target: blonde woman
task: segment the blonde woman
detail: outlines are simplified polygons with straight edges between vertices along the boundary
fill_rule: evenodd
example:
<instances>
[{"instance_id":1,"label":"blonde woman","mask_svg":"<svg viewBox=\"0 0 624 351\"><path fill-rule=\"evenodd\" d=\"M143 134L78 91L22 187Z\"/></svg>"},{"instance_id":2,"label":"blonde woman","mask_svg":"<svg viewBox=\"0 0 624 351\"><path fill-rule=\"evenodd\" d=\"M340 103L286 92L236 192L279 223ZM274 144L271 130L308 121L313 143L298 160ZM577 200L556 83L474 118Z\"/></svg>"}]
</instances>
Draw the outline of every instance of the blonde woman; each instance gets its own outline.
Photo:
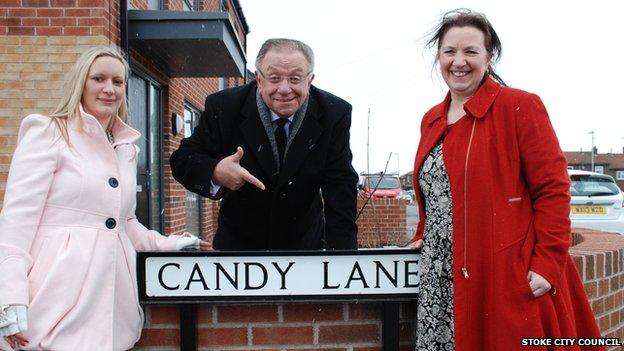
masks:
<instances>
[{"instance_id":1,"label":"blonde woman","mask_svg":"<svg viewBox=\"0 0 624 351\"><path fill-rule=\"evenodd\" d=\"M135 217L135 200L137 148L133 144L141 135L125 123L127 112L125 90L129 72L128 64L118 50L108 47L95 47L82 54L69 74L65 93L55 111L48 116L33 114L24 118L19 129L18 142L11 164L0 221L0 333L11 347L29 350L128 350L138 341L142 327L143 313L138 303L135 270L135 251L175 250L190 246L209 251L210 244L188 234L167 237L145 228Z\"/></svg>"}]
</instances>

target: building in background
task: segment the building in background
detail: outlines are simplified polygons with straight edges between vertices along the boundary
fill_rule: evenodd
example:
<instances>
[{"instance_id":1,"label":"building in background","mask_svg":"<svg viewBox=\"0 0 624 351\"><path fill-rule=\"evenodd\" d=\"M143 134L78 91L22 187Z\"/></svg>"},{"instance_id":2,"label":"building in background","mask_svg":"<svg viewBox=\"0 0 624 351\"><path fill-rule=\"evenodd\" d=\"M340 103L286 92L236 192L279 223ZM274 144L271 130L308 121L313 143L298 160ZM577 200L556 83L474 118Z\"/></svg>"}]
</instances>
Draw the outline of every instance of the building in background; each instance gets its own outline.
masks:
<instances>
[{"instance_id":1,"label":"building in background","mask_svg":"<svg viewBox=\"0 0 624 351\"><path fill-rule=\"evenodd\" d=\"M594 153L593 163L594 167L593 171L598 173L607 174L613 177L620 189L624 190L624 148L622 153ZM569 169L592 171L592 158L591 151L565 151L564 153L567 160Z\"/></svg>"},{"instance_id":2,"label":"building in background","mask_svg":"<svg viewBox=\"0 0 624 351\"><path fill-rule=\"evenodd\" d=\"M0 5L0 200L2 199L11 157L15 147L18 128L22 118L31 113L48 113L54 108L61 94L63 79L78 57L86 48L96 45L116 46L127 53L132 71L128 84L129 124L141 132L137 179L137 217L149 228L168 234L188 231L210 237L214 231L218 204L187 191L172 178L168 162L170 155L197 124L207 95L225 88L245 84L246 75L246 39L249 29L238 0L3 0Z\"/></svg>"}]
</instances>

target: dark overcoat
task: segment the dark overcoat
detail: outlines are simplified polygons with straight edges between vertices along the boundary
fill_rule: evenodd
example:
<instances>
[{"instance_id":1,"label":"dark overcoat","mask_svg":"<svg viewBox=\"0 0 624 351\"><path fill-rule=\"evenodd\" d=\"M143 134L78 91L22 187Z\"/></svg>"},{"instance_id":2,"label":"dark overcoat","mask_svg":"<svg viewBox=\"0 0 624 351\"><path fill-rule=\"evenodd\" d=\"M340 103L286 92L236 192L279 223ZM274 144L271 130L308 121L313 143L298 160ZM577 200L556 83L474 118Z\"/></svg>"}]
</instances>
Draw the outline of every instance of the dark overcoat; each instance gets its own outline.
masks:
<instances>
[{"instance_id":1,"label":"dark overcoat","mask_svg":"<svg viewBox=\"0 0 624 351\"><path fill-rule=\"evenodd\" d=\"M473 97L464 104L465 116L448 128L446 117L451 95L426 113L421 123L421 137L414 165L414 184L418 185L418 175L425 159L441 137L445 135L443 147L443 159L449 177L452 201L453 242L452 247L453 283L456 350L480 351L485 350L546 350L545 346L522 348L521 338L601 337L580 279L568 251L571 243L569 179L566 162L544 106L537 95L499 85L488 77ZM533 296L526 277L529 270L538 273L551 283L553 290L537 299ZM422 194L416 190L421 219L414 239L429 235L424 230L425 215ZM584 349L577 346L565 350Z\"/></svg>"},{"instance_id":2,"label":"dark overcoat","mask_svg":"<svg viewBox=\"0 0 624 351\"><path fill-rule=\"evenodd\" d=\"M222 158L234 154L239 145L245 152L240 164L267 186L264 191L248 183L235 191L226 190L218 195L222 197L217 230L212 244L216 249L227 250L300 249L357 249L357 228L355 222L357 187L358 177L351 164L352 158L349 142L351 115L351 104L331 94L311 85L306 113L301 125L288 148L282 169L278 171L271 144L259 114L256 99L257 86L255 82L243 86L225 90L208 96L200 122L190 137L183 140L178 150L173 153L170 160L173 177L191 191L210 198L211 179L216 165Z\"/></svg>"}]
</instances>

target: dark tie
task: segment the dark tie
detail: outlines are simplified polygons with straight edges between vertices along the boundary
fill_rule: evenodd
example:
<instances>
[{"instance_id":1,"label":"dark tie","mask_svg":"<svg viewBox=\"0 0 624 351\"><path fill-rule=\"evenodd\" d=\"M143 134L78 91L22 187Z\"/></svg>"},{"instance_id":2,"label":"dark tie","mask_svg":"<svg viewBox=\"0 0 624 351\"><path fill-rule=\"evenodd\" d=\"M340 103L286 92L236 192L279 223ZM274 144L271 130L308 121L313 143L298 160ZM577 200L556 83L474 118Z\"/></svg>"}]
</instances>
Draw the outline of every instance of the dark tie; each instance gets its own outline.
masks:
<instances>
[{"instance_id":1,"label":"dark tie","mask_svg":"<svg viewBox=\"0 0 624 351\"><path fill-rule=\"evenodd\" d=\"M277 125L275 132L275 138L277 146L280 162L280 167L283 163L284 159L284 154L287 142L287 137L286 133L285 126L289 121L285 118L280 118L275 121Z\"/></svg>"}]
</instances>

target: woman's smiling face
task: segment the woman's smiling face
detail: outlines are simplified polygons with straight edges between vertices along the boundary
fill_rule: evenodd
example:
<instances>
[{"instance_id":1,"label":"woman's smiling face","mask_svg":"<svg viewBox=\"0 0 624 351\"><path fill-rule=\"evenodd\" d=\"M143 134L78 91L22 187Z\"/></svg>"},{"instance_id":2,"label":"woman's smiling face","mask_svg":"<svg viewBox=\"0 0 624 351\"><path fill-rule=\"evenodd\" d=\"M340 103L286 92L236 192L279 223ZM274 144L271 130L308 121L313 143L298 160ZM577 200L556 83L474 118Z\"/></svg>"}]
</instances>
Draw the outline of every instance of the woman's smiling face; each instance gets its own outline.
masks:
<instances>
[{"instance_id":1,"label":"woman's smiling face","mask_svg":"<svg viewBox=\"0 0 624 351\"><path fill-rule=\"evenodd\" d=\"M116 116L123 99L125 92L125 74L124 65L117 58L106 56L102 56L94 60L89 70L84 86L81 102L85 111L98 119L98 120L107 122L109 118Z\"/></svg>"},{"instance_id":2,"label":"woman's smiling face","mask_svg":"<svg viewBox=\"0 0 624 351\"><path fill-rule=\"evenodd\" d=\"M475 27L467 26L462 27L452 27L445 33L442 39L438 54L440 69L443 78L450 90L452 97L465 99L473 95L481 83L487 71L490 62L490 58L485 46L485 40L484 33Z\"/></svg>"}]
</instances>

